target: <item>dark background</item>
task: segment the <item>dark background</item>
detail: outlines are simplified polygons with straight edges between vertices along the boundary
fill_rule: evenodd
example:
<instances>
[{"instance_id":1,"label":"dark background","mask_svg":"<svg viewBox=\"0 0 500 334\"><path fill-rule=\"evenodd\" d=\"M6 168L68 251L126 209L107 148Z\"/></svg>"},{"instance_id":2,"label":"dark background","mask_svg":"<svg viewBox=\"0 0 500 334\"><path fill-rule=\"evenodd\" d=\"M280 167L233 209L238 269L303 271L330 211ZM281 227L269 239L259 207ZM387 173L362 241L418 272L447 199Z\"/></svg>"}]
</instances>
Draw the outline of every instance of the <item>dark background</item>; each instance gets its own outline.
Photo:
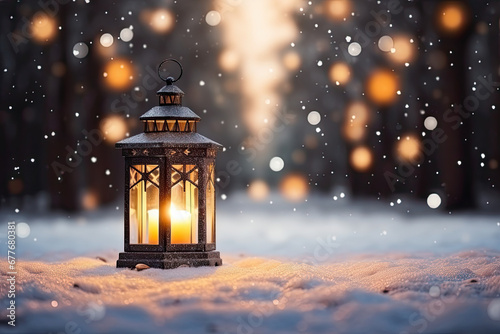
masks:
<instances>
[{"instance_id":1,"label":"dark background","mask_svg":"<svg viewBox=\"0 0 500 334\"><path fill-rule=\"evenodd\" d=\"M206 1L42 1L0 1L0 76L0 206L31 210L61 209L70 211L95 208L121 199L123 188L123 159L113 143L125 136L143 131L138 117L157 103L155 93L163 84L154 76L158 65L165 58L175 57L184 65L184 74L177 84L186 94L183 103L202 117L197 131L225 145L218 159L219 196L245 190L254 201L265 200L269 191L278 190L287 200L298 201L313 193L338 194L340 188L354 197L390 198L404 194L424 201L431 192L441 196L443 209L451 210L473 208L492 211L498 207L500 170L500 105L497 85L485 87L484 82L499 82L499 1L272 1L228 0ZM270 169L271 158L280 156L285 166L277 172ZM133 38L126 42L119 38L121 30L132 27ZM308 115L315 110L322 116L318 125L309 124ZM107 32L113 36L112 46L103 47L100 37ZM437 119L437 127L431 130L423 125L429 115ZM394 41L392 53L382 41ZM362 53L353 56L356 46L358 42ZM82 43L89 48L83 59ZM176 76L176 68L167 68Z\"/></svg>"}]
</instances>

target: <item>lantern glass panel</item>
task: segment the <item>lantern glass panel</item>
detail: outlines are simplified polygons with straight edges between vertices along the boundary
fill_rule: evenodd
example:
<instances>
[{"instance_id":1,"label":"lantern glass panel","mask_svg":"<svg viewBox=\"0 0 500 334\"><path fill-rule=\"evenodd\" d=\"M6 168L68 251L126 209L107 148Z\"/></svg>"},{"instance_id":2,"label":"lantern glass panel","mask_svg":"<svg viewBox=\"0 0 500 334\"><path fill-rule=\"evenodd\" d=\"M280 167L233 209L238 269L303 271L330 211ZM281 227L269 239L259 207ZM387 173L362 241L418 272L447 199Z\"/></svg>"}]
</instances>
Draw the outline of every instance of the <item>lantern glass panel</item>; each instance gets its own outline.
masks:
<instances>
[{"instance_id":1,"label":"lantern glass panel","mask_svg":"<svg viewBox=\"0 0 500 334\"><path fill-rule=\"evenodd\" d=\"M130 185L129 194L129 232L130 244L159 244L159 184L160 170L158 165L132 165L129 170Z\"/></svg>"},{"instance_id":2,"label":"lantern glass panel","mask_svg":"<svg viewBox=\"0 0 500 334\"><path fill-rule=\"evenodd\" d=\"M165 122L164 120L156 120L157 131L163 131L163 127Z\"/></svg>"},{"instance_id":3,"label":"lantern glass panel","mask_svg":"<svg viewBox=\"0 0 500 334\"><path fill-rule=\"evenodd\" d=\"M175 120L167 120L168 130L169 131L174 131L174 129L176 122Z\"/></svg>"},{"instance_id":4,"label":"lantern glass panel","mask_svg":"<svg viewBox=\"0 0 500 334\"><path fill-rule=\"evenodd\" d=\"M215 243L215 195L214 172L214 164L209 164L209 171L207 187L206 194L206 233L207 233L206 237L207 243Z\"/></svg>"},{"instance_id":5,"label":"lantern glass panel","mask_svg":"<svg viewBox=\"0 0 500 334\"><path fill-rule=\"evenodd\" d=\"M172 166L171 181L172 181L171 196L171 206L170 210L171 224L171 244L193 244L198 243L198 208L198 166L189 164L176 164Z\"/></svg>"}]
</instances>

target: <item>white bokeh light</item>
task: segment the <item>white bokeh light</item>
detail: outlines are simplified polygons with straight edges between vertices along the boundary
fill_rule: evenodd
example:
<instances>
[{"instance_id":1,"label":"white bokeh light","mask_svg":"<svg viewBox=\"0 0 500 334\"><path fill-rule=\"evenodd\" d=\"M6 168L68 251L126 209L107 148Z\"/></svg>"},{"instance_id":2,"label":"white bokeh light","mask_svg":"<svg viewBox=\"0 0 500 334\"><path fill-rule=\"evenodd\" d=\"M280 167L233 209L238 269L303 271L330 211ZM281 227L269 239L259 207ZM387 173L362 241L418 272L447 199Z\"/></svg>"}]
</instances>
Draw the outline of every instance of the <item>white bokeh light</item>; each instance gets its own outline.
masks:
<instances>
[{"instance_id":1,"label":"white bokeh light","mask_svg":"<svg viewBox=\"0 0 500 334\"><path fill-rule=\"evenodd\" d=\"M221 21L221 16L219 12L214 10L207 12L205 19L208 25L213 26L217 26Z\"/></svg>"},{"instance_id":2,"label":"white bokeh light","mask_svg":"<svg viewBox=\"0 0 500 334\"><path fill-rule=\"evenodd\" d=\"M88 46L84 43L82 42L78 42L80 43L76 43L73 48L73 55L77 58L83 58L87 56L89 50Z\"/></svg>"},{"instance_id":3,"label":"white bokeh light","mask_svg":"<svg viewBox=\"0 0 500 334\"><path fill-rule=\"evenodd\" d=\"M355 42L354 42L350 44L349 43L348 49L348 53L352 56L357 56L361 53L362 49L361 45L359 43Z\"/></svg>"},{"instance_id":4,"label":"white bokeh light","mask_svg":"<svg viewBox=\"0 0 500 334\"><path fill-rule=\"evenodd\" d=\"M500 298L495 298L497 299L493 299L489 304L487 308L487 312L489 316L492 320L499 321L500 321Z\"/></svg>"},{"instance_id":5,"label":"white bokeh light","mask_svg":"<svg viewBox=\"0 0 500 334\"><path fill-rule=\"evenodd\" d=\"M104 33L106 34L101 35L100 40L100 44L104 47L110 47L113 43L114 40L112 35L108 33Z\"/></svg>"},{"instance_id":6,"label":"white bokeh light","mask_svg":"<svg viewBox=\"0 0 500 334\"><path fill-rule=\"evenodd\" d=\"M120 31L120 39L125 42L128 42L132 40L134 34L133 33L132 29L128 28L125 28Z\"/></svg>"},{"instance_id":7,"label":"white bokeh light","mask_svg":"<svg viewBox=\"0 0 500 334\"><path fill-rule=\"evenodd\" d=\"M436 118L432 116L428 116L424 121L424 127L428 130L433 130L437 127L438 123Z\"/></svg>"},{"instance_id":8,"label":"white bokeh light","mask_svg":"<svg viewBox=\"0 0 500 334\"><path fill-rule=\"evenodd\" d=\"M278 157L273 157L270 161L269 165L272 171L278 172L281 171L284 167L284 162L282 158Z\"/></svg>"},{"instance_id":9,"label":"white bokeh light","mask_svg":"<svg viewBox=\"0 0 500 334\"><path fill-rule=\"evenodd\" d=\"M30 227L27 223L21 222L16 224L16 233L17 237L21 238L25 238L29 236L30 234Z\"/></svg>"},{"instance_id":10,"label":"white bokeh light","mask_svg":"<svg viewBox=\"0 0 500 334\"><path fill-rule=\"evenodd\" d=\"M427 204L430 208L434 209L438 208L441 204L441 199L439 195L435 193L433 193L429 195L427 199Z\"/></svg>"},{"instance_id":11,"label":"white bokeh light","mask_svg":"<svg viewBox=\"0 0 500 334\"><path fill-rule=\"evenodd\" d=\"M378 42L378 46L380 50L386 52L390 52L394 45L393 39L389 36L385 35L380 38Z\"/></svg>"},{"instance_id":12,"label":"white bokeh light","mask_svg":"<svg viewBox=\"0 0 500 334\"><path fill-rule=\"evenodd\" d=\"M320 123L321 119L321 115L316 111L312 111L308 114L307 119L307 121L312 125L316 125Z\"/></svg>"}]
</instances>

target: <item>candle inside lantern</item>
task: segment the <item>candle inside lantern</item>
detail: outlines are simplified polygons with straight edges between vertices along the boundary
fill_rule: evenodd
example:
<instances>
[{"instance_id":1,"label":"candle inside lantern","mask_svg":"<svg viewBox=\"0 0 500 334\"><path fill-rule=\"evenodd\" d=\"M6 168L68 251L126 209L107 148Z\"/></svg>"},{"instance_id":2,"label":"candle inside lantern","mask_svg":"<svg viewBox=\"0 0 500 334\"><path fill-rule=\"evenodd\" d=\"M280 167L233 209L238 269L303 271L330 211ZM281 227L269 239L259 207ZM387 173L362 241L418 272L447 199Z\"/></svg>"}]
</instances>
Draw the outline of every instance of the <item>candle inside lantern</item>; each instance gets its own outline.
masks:
<instances>
[{"instance_id":1,"label":"candle inside lantern","mask_svg":"<svg viewBox=\"0 0 500 334\"><path fill-rule=\"evenodd\" d=\"M153 210L148 210L148 243L151 244L158 244L159 242L159 210L157 209L151 209Z\"/></svg>"},{"instance_id":2,"label":"candle inside lantern","mask_svg":"<svg viewBox=\"0 0 500 334\"><path fill-rule=\"evenodd\" d=\"M176 210L172 204L171 211L171 244L186 244L191 243L191 215L188 211L182 210Z\"/></svg>"}]
</instances>

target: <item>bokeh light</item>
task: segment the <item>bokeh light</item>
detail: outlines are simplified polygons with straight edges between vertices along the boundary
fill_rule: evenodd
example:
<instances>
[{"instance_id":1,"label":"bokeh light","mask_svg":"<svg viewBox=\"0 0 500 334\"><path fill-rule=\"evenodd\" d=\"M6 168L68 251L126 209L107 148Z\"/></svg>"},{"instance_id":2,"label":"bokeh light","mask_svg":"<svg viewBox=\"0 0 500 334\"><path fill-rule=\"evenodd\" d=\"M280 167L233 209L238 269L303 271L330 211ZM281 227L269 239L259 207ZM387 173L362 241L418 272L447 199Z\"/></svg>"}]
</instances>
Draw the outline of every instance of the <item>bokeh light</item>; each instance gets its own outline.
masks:
<instances>
[{"instance_id":1,"label":"bokeh light","mask_svg":"<svg viewBox=\"0 0 500 334\"><path fill-rule=\"evenodd\" d=\"M120 31L120 39L125 42L128 42L132 40L134 35L133 30L130 28L125 28Z\"/></svg>"},{"instance_id":2,"label":"bokeh light","mask_svg":"<svg viewBox=\"0 0 500 334\"><path fill-rule=\"evenodd\" d=\"M133 68L129 61L120 59L117 59L110 61L106 64L105 69L103 74L106 85L110 88L119 91L128 89L132 85L134 73Z\"/></svg>"},{"instance_id":3,"label":"bokeh light","mask_svg":"<svg viewBox=\"0 0 500 334\"><path fill-rule=\"evenodd\" d=\"M414 44L410 42L411 38L410 37L401 35L393 37L393 47L390 51L389 56L394 62L399 63L404 63L409 62L415 58L416 52L416 48Z\"/></svg>"},{"instance_id":4,"label":"bokeh light","mask_svg":"<svg viewBox=\"0 0 500 334\"><path fill-rule=\"evenodd\" d=\"M164 9L159 9L151 11L143 11L141 14L141 19L145 24L149 25L152 30L158 33L167 33L173 28L175 21L174 15L168 10Z\"/></svg>"},{"instance_id":5,"label":"bokeh light","mask_svg":"<svg viewBox=\"0 0 500 334\"><path fill-rule=\"evenodd\" d=\"M57 26L56 22L53 18L41 11L35 13L32 20L31 25L31 33L35 41L41 44L44 44L50 41L55 35L57 31Z\"/></svg>"},{"instance_id":6,"label":"bokeh light","mask_svg":"<svg viewBox=\"0 0 500 334\"><path fill-rule=\"evenodd\" d=\"M393 102L396 98L399 84L398 79L392 71L383 69L380 69L373 72L369 77L367 81L367 93L370 99L374 102L380 105L387 105Z\"/></svg>"},{"instance_id":7,"label":"bokeh light","mask_svg":"<svg viewBox=\"0 0 500 334\"><path fill-rule=\"evenodd\" d=\"M351 8L351 4L349 0L330 0L325 2L327 15L333 19L336 20L342 20L350 15Z\"/></svg>"},{"instance_id":8,"label":"bokeh light","mask_svg":"<svg viewBox=\"0 0 500 334\"><path fill-rule=\"evenodd\" d=\"M20 238L25 238L29 236L30 234L31 229L29 225L30 224L28 224L24 222L20 222L16 224L16 236Z\"/></svg>"},{"instance_id":9,"label":"bokeh light","mask_svg":"<svg viewBox=\"0 0 500 334\"><path fill-rule=\"evenodd\" d=\"M231 50L227 49L220 54L219 59L219 66L224 70L229 72L233 71L238 67L239 63L239 58L237 53Z\"/></svg>"},{"instance_id":10,"label":"bokeh light","mask_svg":"<svg viewBox=\"0 0 500 334\"><path fill-rule=\"evenodd\" d=\"M424 123L424 127L428 130L433 130L437 127L438 123L438 122L436 118L432 116L429 116L425 118Z\"/></svg>"},{"instance_id":11,"label":"bokeh light","mask_svg":"<svg viewBox=\"0 0 500 334\"><path fill-rule=\"evenodd\" d=\"M110 115L101 120L100 125L100 130L104 135L104 139L108 142L113 144L121 139L125 138L126 134L128 130L124 118L118 115Z\"/></svg>"},{"instance_id":12,"label":"bokeh light","mask_svg":"<svg viewBox=\"0 0 500 334\"><path fill-rule=\"evenodd\" d=\"M355 42L351 43L350 43L348 47L348 53L352 56L357 56L361 53L362 49L361 45L359 43Z\"/></svg>"},{"instance_id":13,"label":"bokeh light","mask_svg":"<svg viewBox=\"0 0 500 334\"><path fill-rule=\"evenodd\" d=\"M205 19L207 24L211 26L216 26L220 23L222 18L220 13L218 11L212 10L207 13Z\"/></svg>"},{"instance_id":14,"label":"bokeh light","mask_svg":"<svg viewBox=\"0 0 500 334\"><path fill-rule=\"evenodd\" d=\"M282 158L278 157L273 157L270 161L269 165L272 171L277 172L281 171L284 167L284 162Z\"/></svg>"},{"instance_id":15,"label":"bokeh light","mask_svg":"<svg viewBox=\"0 0 500 334\"><path fill-rule=\"evenodd\" d=\"M267 197L269 193L269 187L265 181L261 180L255 180L250 183L250 184L248 188L248 194L253 200L257 201L261 201L267 198Z\"/></svg>"},{"instance_id":16,"label":"bokeh light","mask_svg":"<svg viewBox=\"0 0 500 334\"><path fill-rule=\"evenodd\" d=\"M345 139L351 142L357 142L361 140L365 137L366 131L366 127L370 119L370 113L369 109L365 103L360 101L354 101L347 106L345 113L344 123L343 130L343 134Z\"/></svg>"},{"instance_id":17,"label":"bokeh light","mask_svg":"<svg viewBox=\"0 0 500 334\"><path fill-rule=\"evenodd\" d=\"M337 62L330 67L329 73L329 77L331 81L337 84L344 84L348 82L350 78L350 71L349 67L346 63L342 62Z\"/></svg>"},{"instance_id":18,"label":"bokeh light","mask_svg":"<svg viewBox=\"0 0 500 334\"><path fill-rule=\"evenodd\" d=\"M392 48L393 50L394 44L394 42L391 36L386 35L384 36L383 36L379 39L378 44L379 49L384 52L390 52Z\"/></svg>"},{"instance_id":19,"label":"bokeh light","mask_svg":"<svg viewBox=\"0 0 500 334\"><path fill-rule=\"evenodd\" d=\"M300 174L293 173L287 175L281 180L280 185L280 191L283 197L290 201L295 202L302 200L307 196L308 192L308 181L304 176Z\"/></svg>"},{"instance_id":20,"label":"bokeh light","mask_svg":"<svg viewBox=\"0 0 500 334\"><path fill-rule=\"evenodd\" d=\"M286 68L289 70L293 71L298 70L301 64L301 60L300 57L297 52L293 51L290 51L285 54L283 58L283 62Z\"/></svg>"},{"instance_id":21,"label":"bokeh light","mask_svg":"<svg viewBox=\"0 0 500 334\"><path fill-rule=\"evenodd\" d=\"M351 152L350 159L350 163L354 170L361 172L365 172L369 170L372 165L373 161L373 155L371 151L367 146L361 146L356 148Z\"/></svg>"},{"instance_id":22,"label":"bokeh light","mask_svg":"<svg viewBox=\"0 0 500 334\"><path fill-rule=\"evenodd\" d=\"M451 33L459 33L464 27L467 22L468 18L467 14L467 10L462 3L455 1L450 2L446 2L437 10L438 16L438 21L439 25L444 32Z\"/></svg>"},{"instance_id":23,"label":"bokeh light","mask_svg":"<svg viewBox=\"0 0 500 334\"><path fill-rule=\"evenodd\" d=\"M99 202L97 194L93 191L88 191L88 190L83 193L83 194L81 198L81 206L86 210L93 210L98 207Z\"/></svg>"},{"instance_id":24,"label":"bokeh light","mask_svg":"<svg viewBox=\"0 0 500 334\"><path fill-rule=\"evenodd\" d=\"M100 40L99 40L101 45L104 47L109 47L113 44L114 40L114 39L112 35L108 33L103 33L105 34L101 35Z\"/></svg>"},{"instance_id":25,"label":"bokeh light","mask_svg":"<svg viewBox=\"0 0 500 334\"><path fill-rule=\"evenodd\" d=\"M308 114L307 119L310 125L316 125L320 123L321 119L321 115L316 111L312 111Z\"/></svg>"},{"instance_id":26,"label":"bokeh light","mask_svg":"<svg viewBox=\"0 0 500 334\"><path fill-rule=\"evenodd\" d=\"M421 145L420 141L416 136L412 135L404 135L397 143L396 148L396 152L399 159L405 161L413 161L420 153L420 145Z\"/></svg>"},{"instance_id":27,"label":"bokeh light","mask_svg":"<svg viewBox=\"0 0 500 334\"><path fill-rule=\"evenodd\" d=\"M430 208L434 209L438 208L441 204L441 198L438 194L434 193L431 193L427 198L427 204Z\"/></svg>"},{"instance_id":28,"label":"bokeh light","mask_svg":"<svg viewBox=\"0 0 500 334\"><path fill-rule=\"evenodd\" d=\"M73 48L73 54L75 57L80 59L86 57L89 51L89 50L88 46L84 43L82 42L78 42L80 43L76 43Z\"/></svg>"}]
</instances>

